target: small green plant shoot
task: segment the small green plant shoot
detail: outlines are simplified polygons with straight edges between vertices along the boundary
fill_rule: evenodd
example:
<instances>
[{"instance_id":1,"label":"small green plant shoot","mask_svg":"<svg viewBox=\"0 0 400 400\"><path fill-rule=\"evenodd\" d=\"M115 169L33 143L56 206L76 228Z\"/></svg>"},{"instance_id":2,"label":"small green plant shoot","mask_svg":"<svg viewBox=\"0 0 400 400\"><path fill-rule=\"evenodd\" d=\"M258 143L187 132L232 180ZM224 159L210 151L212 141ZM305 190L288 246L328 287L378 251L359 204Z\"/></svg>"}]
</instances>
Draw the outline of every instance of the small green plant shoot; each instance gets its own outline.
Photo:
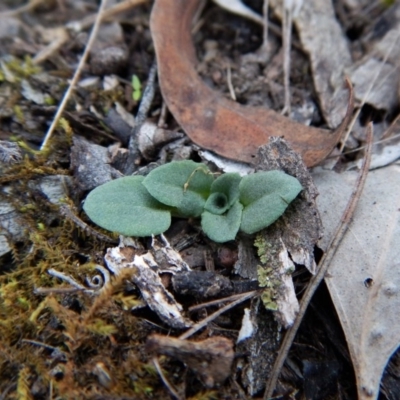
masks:
<instances>
[{"instance_id":1,"label":"small green plant shoot","mask_svg":"<svg viewBox=\"0 0 400 400\"><path fill-rule=\"evenodd\" d=\"M138 76L134 74L133 76L132 74L131 86L132 84L132 98L134 101L138 101L141 99L142 95L142 86L140 80Z\"/></svg>"},{"instance_id":2,"label":"small green plant shoot","mask_svg":"<svg viewBox=\"0 0 400 400\"><path fill-rule=\"evenodd\" d=\"M91 220L102 228L128 236L150 236L165 232L171 224L171 216L201 218L202 229L211 240L222 243L227 241L234 240L239 230L248 234L252 234L266 228L278 219L303 188L297 179L278 170L257 173L243 177L236 173L225 173L216 178L206 165L187 160L171 162L156 168L146 176L130 176L117 179L102 185L90 192L85 201L83 208Z\"/></svg>"}]
</instances>

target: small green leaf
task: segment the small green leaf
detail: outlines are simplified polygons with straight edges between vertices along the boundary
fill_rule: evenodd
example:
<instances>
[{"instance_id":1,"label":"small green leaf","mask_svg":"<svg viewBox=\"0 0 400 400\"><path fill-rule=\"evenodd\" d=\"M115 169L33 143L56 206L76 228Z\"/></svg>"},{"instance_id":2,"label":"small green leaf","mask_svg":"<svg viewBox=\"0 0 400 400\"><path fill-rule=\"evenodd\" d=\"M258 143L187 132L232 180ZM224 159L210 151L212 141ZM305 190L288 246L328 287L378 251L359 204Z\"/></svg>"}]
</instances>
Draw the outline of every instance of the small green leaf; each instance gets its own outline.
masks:
<instances>
[{"instance_id":1,"label":"small green leaf","mask_svg":"<svg viewBox=\"0 0 400 400\"><path fill-rule=\"evenodd\" d=\"M216 215L208 211L204 211L201 216L201 221L202 229L210 239L216 242L221 243L229 241L234 240L239 229L241 221L243 206L238 201L232 205L228 212L223 215Z\"/></svg>"},{"instance_id":2,"label":"small green leaf","mask_svg":"<svg viewBox=\"0 0 400 400\"><path fill-rule=\"evenodd\" d=\"M267 172L260 172L244 177L241 181L239 186L240 194L239 200L244 206L240 230L246 233L251 234L261 230L265 228L277 220L284 212L291 201L293 201L302 189L300 182L295 178L280 171L269 171Z\"/></svg>"},{"instance_id":3,"label":"small green leaf","mask_svg":"<svg viewBox=\"0 0 400 400\"><path fill-rule=\"evenodd\" d=\"M204 206L205 210L217 215L220 215L224 213L236 202L239 197L239 185L241 178L239 174L235 173L228 173L220 176L212 183L210 193L211 193L206 202Z\"/></svg>"},{"instance_id":4,"label":"small green leaf","mask_svg":"<svg viewBox=\"0 0 400 400\"><path fill-rule=\"evenodd\" d=\"M187 217L198 217L202 212L206 200L209 195L211 185L214 179L207 166L189 160L172 162L159 167L150 172L148 176L144 179L143 184L151 195L160 202L175 208L172 212L176 215Z\"/></svg>"},{"instance_id":5,"label":"small green leaf","mask_svg":"<svg viewBox=\"0 0 400 400\"><path fill-rule=\"evenodd\" d=\"M102 228L128 236L149 236L153 234L159 234L167 230L171 223L171 217L170 212L165 205L160 203L150 195L142 184L144 178L141 176L130 176L114 180L100 186L90 192L85 201L83 208L91 220Z\"/></svg>"},{"instance_id":6,"label":"small green leaf","mask_svg":"<svg viewBox=\"0 0 400 400\"><path fill-rule=\"evenodd\" d=\"M139 101L142 95L141 88L142 86L140 81L137 75L133 74L135 75L132 75L132 89L133 87L132 97L134 101Z\"/></svg>"},{"instance_id":7,"label":"small green leaf","mask_svg":"<svg viewBox=\"0 0 400 400\"><path fill-rule=\"evenodd\" d=\"M228 210L230 205L229 205L227 196L223 193L216 192L218 193L211 193L206 202L204 206L204 209L209 212L216 215L220 215L224 213Z\"/></svg>"}]
</instances>

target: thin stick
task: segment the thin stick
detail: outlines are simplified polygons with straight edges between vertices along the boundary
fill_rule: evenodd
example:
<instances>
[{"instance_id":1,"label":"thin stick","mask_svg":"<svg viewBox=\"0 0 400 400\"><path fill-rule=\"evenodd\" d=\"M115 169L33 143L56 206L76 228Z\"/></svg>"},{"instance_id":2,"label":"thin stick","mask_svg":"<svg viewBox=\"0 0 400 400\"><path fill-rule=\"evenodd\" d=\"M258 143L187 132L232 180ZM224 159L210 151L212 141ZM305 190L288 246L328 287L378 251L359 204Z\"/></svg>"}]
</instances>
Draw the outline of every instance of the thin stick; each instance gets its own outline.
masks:
<instances>
[{"instance_id":1,"label":"thin stick","mask_svg":"<svg viewBox=\"0 0 400 400\"><path fill-rule=\"evenodd\" d=\"M381 75L384 64L386 63L389 57L393 53L392 49L393 50L399 39L400 33L399 33L396 38L391 44L387 50L385 56L381 62L379 67L374 75L368 88L362 99L361 103L358 109L354 115L348 127L344 138L339 148L340 152L342 152L344 148L345 144L356 121L360 113L362 108L365 104L374 86L379 75ZM385 80L389 77L387 75L384 80Z\"/></svg>"},{"instance_id":2,"label":"thin stick","mask_svg":"<svg viewBox=\"0 0 400 400\"><path fill-rule=\"evenodd\" d=\"M152 361L160 377L164 384L172 395L178 400L181 399L181 398L175 389L169 382L165 376L159 363L158 357L154 357L153 356Z\"/></svg>"},{"instance_id":3,"label":"thin stick","mask_svg":"<svg viewBox=\"0 0 400 400\"><path fill-rule=\"evenodd\" d=\"M52 400L53 398L53 380L50 379L49 384L49 400Z\"/></svg>"},{"instance_id":4,"label":"thin stick","mask_svg":"<svg viewBox=\"0 0 400 400\"><path fill-rule=\"evenodd\" d=\"M231 67L229 62L228 60L227 67L227 83L230 94L231 97L233 101L237 101L236 96L232 82L231 69Z\"/></svg>"},{"instance_id":5,"label":"thin stick","mask_svg":"<svg viewBox=\"0 0 400 400\"><path fill-rule=\"evenodd\" d=\"M373 146L387 142L389 142L400 137L400 134L393 135L389 137L385 136L388 136L392 134L395 128L395 127L392 123L382 137L385 137L387 138L383 139L381 139L376 141L372 143L372 147ZM361 146L356 148L342 153L342 155L346 155L351 154L357 152L366 148L366 146ZM330 159L338 157L338 155L331 155L333 156L326 157L326 159ZM1 179L0 182L1 184Z\"/></svg>"},{"instance_id":6,"label":"thin stick","mask_svg":"<svg viewBox=\"0 0 400 400\"><path fill-rule=\"evenodd\" d=\"M28 3L22 6L16 8L12 10L1 12L0 15L1 18L7 18L14 17L24 12L28 12L45 1L43 0L30 0Z\"/></svg>"},{"instance_id":7,"label":"thin stick","mask_svg":"<svg viewBox=\"0 0 400 400\"><path fill-rule=\"evenodd\" d=\"M355 187L343 214L340 222L330 243L326 252L321 260L319 271L311 280L309 285L302 298L299 312L292 327L287 332L283 340L278 356L275 361L272 371L266 385L263 399L266 400L272 396L279 375L301 322L313 295L323 279L335 254L337 249L345 234L348 228L363 190L368 172L371 159L372 149L372 143L373 131L371 122L368 126L367 146L364 161L357 180Z\"/></svg>"},{"instance_id":8,"label":"thin stick","mask_svg":"<svg viewBox=\"0 0 400 400\"><path fill-rule=\"evenodd\" d=\"M166 104L164 100L162 103L159 119L157 125L158 128L165 128L166 126L166 121L168 110L168 109Z\"/></svg>"},{"instance_id":9,"label":"thin stick","mask_svg":"<svg viewBox=\"0 0 400 400\"><path fill-rule=\"evenodd\" d=\"M85 290L74 287L69 287L51 288L39 287L34 289L34 294L40 295L59 294L67 294L76 293L81 291L85 291Z\"/></svg>"},{"instance_id":10,"label":"thin stick","mask_svg":"<svg viewBox=\"0 0 400 400\"><path fill-rule=\"evenodd\" d=\"M140 157L140 152L138 148L138 144L137 137L139 131L146 119L154 98L156 85L157 67L156 61L154 61L150 69L146 86L144 90L143 94L135 120L135 125L132 130L130 136L129 147L128 145L129 153L125 164L124 175L131 175L137 168L136 162Z\"/></svg>"},{"instance_id":11,"label":"thin stick","mask_svg":"<svg viewBox=\"0 0 400 400\"><path fill-rule=\"evenodd\" d=\"M241 298L242 298L243 293L239 293L241 294L237 294L222 298L203 303L193 306L189 307L188 310L189 312L193 312L200 309L216 305Z\"/></svg>"},{"instance_id":12,"label":"thin stick","mask_svg":"<svg viewBox=\"0 0 400 400\"><path fill-rule=\"evenodd\" d=\"M291 109L291 104L290 81L290 59L291 39L293 12L291 8L287 9L285 5L283 5L283 22L282 26L283 46L283 61L284 83L284 107L281 114L285 114L290 115Z\"/></svg>"},{"instance_id":13,"label":"thin stick","mask_svg":"<svg viewBox=\"0 0 400 400\"><path fill-rule=\"evenodd\" d=\"M47 271L51 276L58 278L68 283L74 287L79 290L93 292L92 290L89 290L83 286L71 277L67 275L52 268Z\"/></svg>"},{"instance_id":14,"label":"thin stick","mask_svg":"<svg viewBox=\"0 0 400 400\"><path fill-rule=\"evenodd\" d=\"M195 325L178 338L182 340L186 339L208 324L210 322L225 312L239 304L255 296L261 292L256 290L249 292L243 293L240 298L236 300L221 308L212 314Z\"/></svg>"},{"instance_id":15,"label":"thin stick","mask_svg":"<svg viewBox=\"0 0 400 400\"><path fill-rule=\"evenodd\" d=\"M21 342L34 345L37 346L44 347L45 349L60 353L64 355L68 354L58 348L38 341L27 339L22 339Z\"/></svg>"},{"instance_id":16,"label":"thin stick","mask_svg":"<svg viewBox=\"0 0 400 400\"><path fill-rule=\"evenodd\" d=\"M399 135L392 135L396 127L398 122L400 122L400 114L398 114L395 119L394 119L390 125L386 130L382 136L380 141L379 141L375 143L379 143L383 141L390 140L398 136Z\"/></svg>"},{"instance_id":17,"label":"thin stick","mask_svg":"<svg viewBox=\"0 0 400 400\"><path fill-rule=\"evenodd\" d=\"M48 130L41 146L40 150L44 150L46 147L51 137L66 106L71 94L75 87L79 79L81 73L85 64L91 48L95 40L101 21L103 12L106 6L107 0L101 0L97 16L84 52L80 60L71 82L59 106L56 114L53 120L51 125Z\"/></svg>"},{"instance_id":18,"label":"thin stick","mask_svg":"<svg viewBox=\"0 0 400 400\"><path fill-rule=\"evenodd\" d=\"M265 50L265 52L268 48L268 31L269 27L268 18L269 0L264 0L263 9L263 17L264 21L263 32L263 46Z\"/></svg>"}]
</instances>

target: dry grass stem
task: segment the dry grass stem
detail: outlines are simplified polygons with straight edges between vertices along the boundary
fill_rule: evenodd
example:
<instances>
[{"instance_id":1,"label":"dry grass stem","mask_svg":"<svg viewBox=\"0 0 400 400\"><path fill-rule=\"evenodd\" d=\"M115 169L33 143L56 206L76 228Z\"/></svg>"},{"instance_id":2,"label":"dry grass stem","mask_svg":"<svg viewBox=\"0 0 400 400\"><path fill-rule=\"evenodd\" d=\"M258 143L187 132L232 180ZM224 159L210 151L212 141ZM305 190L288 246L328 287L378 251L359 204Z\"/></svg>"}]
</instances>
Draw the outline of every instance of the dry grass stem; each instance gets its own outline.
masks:
<instances>
[{"instance_id":1,"label":"dry grass stem","mask_svg":"<svg viewBox=\"0 0 400 400\"><path fill-rule=\"evenodd\" d=\"M233 301L237 299L241 299L243 295L243 293L239 293L241 294L237 294L222 298L203 303L192 306L188 308L188 312L193 312L200 309L224 303Z\"/></svg>"},{"instance_id":2,"label":"dry grass stem","mask_svg":"<svg viewBox=\"0 0 400 400\"><path fill-rule=\"evenodd\" d=\"M107 0L101 0L100 4L94 25L91 32L86 46L73 77L69 86L63 97L56 114L47 132L43 142L41 146L40 150L44 150L48 144L51 137L66 106L71 94L75 87L79 79L81 73L85 64L96 37L101 21L103 12L107 4Z\"/></svg>"},{"instance_id":3,"label":"dry grass stem","mask_svg":"<svg viewBox=\"0 0 400 400\"><path fill-rule=\"evenodd\" d=\"M236 96L232 82L231 67L229 62L228 61L227 68L227 83L230 95L233 101L237 101Z\"/></svg>"},{"instance_id":4,"label":"dry grass stem","mask_svg":"<svg viewBox=\"0 0 400 400\"><path fill-rule=\"evenodd\" d=\"M159 363L158 356L157 358L156 356L152 358L152 361L162 381L171 394L175 399L179 400L182 398L177 392L175 388L170 383L165 376Z\"/></svg>"},{"instance_id":5,"label":"dry grass stem","mask_svg":"<svg viewBox=\"0 0 400 400\"><path fill-rule=\"evenodd\" d=\"M399 32L396 39L391 44L387 50L385 56L381 62L380 66L377 70L372 80L368 89L362 99L361 103L358 108L349 124L342 142L339 148L340 152L342 152L344 148L351 131L361 112L362 108L365 104L378 78L382 73L383 66L385 65L389 57L392 53L394 48L398 41L400 36L400 32Z\"/></svg>"},{"instance_id":6,"label":"dry grass stem","mask_svg":"<svg viewBox=\"0 0 400 400\"><path fill-rule=\"evenodd\" d=\"M237 300L233 301L215 312L195 325L179 337L179 339L183 340L188 338L198 331L204 327L210 322L225 312L233 308L237 305L259 294L261 292L256 290L256 291L247 292L242 294Z\"/></svg>"},{"instance_id":7,"label":"dry grass stem","mask_svg":"<svg viewBox=\"0 0 400 400\"><path fill-rule=\"evenodd\" d=\"M282 33L283 39L283 61L284 83L284 107L281 113L283 114L290 115L291 109L290 79L290 59L291 39L292 25L293 17L291 9L287 10L285 6L283 9Z\"/></svg>"}]
</instances>

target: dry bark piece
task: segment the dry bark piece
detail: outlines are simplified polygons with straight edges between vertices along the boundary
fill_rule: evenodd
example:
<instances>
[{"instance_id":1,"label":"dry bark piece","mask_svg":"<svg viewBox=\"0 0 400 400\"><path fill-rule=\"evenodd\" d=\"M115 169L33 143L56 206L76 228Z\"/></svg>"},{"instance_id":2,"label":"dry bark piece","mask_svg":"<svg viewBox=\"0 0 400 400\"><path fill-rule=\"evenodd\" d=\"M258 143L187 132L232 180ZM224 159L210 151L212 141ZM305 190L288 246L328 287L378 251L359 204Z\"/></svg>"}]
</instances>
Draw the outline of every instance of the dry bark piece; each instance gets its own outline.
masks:
<instances>
[{"instance_id":1,"label":"dry bark piece","mask_svg":"<svg viewBox=\"0 0 400 400\"><path fill-rule=\"evenodd\" d=\"M281 170L288 174L297 178L300 182L304 189L296 199L291 204L285 212L271 227L266 229L267 240L276 241L282 239L293 261L297 264L304 265L311 273L315 273L316 267L314 256L314 247L322 235L323 229L316 202L318 191L310 174L298 154L291 149L286 141L280 138L272 137L269 144L259 149L257 171Z\"/></svg>"},{"instance_id":2,"label":"dry bark piece","mask_svg":"<svg viewBox=\"0 0 400 400\"><path fill-rule=\"evenodd\" d=\"M160 273L164 272L177 273L191 271L191 269L187 263L183 260L179 252L172 248L165 236L162 234L153 238L151 244L152 249L151 251L154 258L158 265L157 270Z\"/></svg>"},{"instance_id":3,"label":"dry bark piece","mask_svg":"<svg viewBox=\"0 0 400 400\"><path fill-rule=\"evenodd\" d=\"M231 280L219 274L209 271L188 271L176 274L172 278L172 282L175 292L184 295L190 295L194 296L198 299L206 299L212 297L222 297L227 296L233 293L233 286Z\"/></svg>"},{"instance_id":4,"label":"dry bark piece","mask_svg":"<svg viewBox=\"0 0 400 400\"><path fill-rule=\"evenodd\" d=\"M292 150L282 138L272 137L270 144L260 147L259 152L257 171L281 170L297 178L303 186L303 190L295 200L290 204L285 212L274 224L258 233L254 241L259 257L259 263L257 267L258 280L261 287L266 287L262 295L262 300L267 308L276 310L275 317L286 329L292 325L299 310L299 305L295 293L291 275L295 268L294 263L306 266L311 273L315 274L316 266L314 258L314 247L322 235L322 226L315 202L317 191L310 175L300 156Z\"/></svg>"},{"instance_id":5,"label":"dry bark piece","mask_svg":"<svg viewBox=\"0 0 400 400\"><path fill-rule=\"evenodd\" d=\"M154 244L153 249L142 255L138 255L134 247L128 246L123 242L117 247L108 249L104 259L109 270L118 275L126 268L132 268L132 282L137 286L141 293L143 299L151 310L157 314L163 322L174 328L179 329L190 327L192 324L183 314L182 306L176 301L170 292L166 290L158 273L162 271L156 260L161 258L163 262L172 266L171 272L186 270L187 267L180 257L179 253L173 251L168 242L161 235L161 239L165 247L165 251L161 251L161 243Z\"/></svg>"},{"instance_id":6,"label":"dry bark piece","mask_svg":"<svg viewBox=\"0 0 400 400\"><path fill-rule=\"evenodd\" d=\"M243 278L245 278L253 280L257 280L257 266L259 261L254 251L254 239L246 235L238 235L238 259L235 263L234 268L234 272Z\"/></svg>"},{"instance_id":7,"label":"dry bark piece","mask_svg":"<svg viewBox=\"0 0 400 400\"><path fill-rule=\"evenodd\" d=\"M315 273L315 263L313 255L314 246L322 233L321 223L315 203L317 191L307 170L299 155L289 148L287 143L282 138L272 138L269 144L260 148L257 170L268 170L279 169L299 179L304 189L300 196L288 208L283 216L272 225L258 234L256 242L260 256L259 261L266 270L272 269L271 280L278 279L276 303L279 311L274 314L281 323L286 326L293 322L298 305L293 288L289 287L291 276L278 271L284 270L289 263L288 251L296 263L306 265L311 271ZM251 308L251 317L255 332L248 338L238 344L238 352L247 354L245 367L242 366L241 379L249 394L253 395L260 391L265 385L265 381L270 373L276 357L276 352L280 344L279 325L272 316L271 312L266 310L259 302L253 302ZM249 274L249 270L243 262L243 267L237 266L236 272Z\"/></svg>"},{"instance_id":8,"label":"dry bark piece","mask_svg":"<svg viewBox=\"0 0 400 400\"><path fill-rule=\"evenodd\" d=\"M110 108L103 122L112 130L115 135L122 143L125 147L129 142L129 140L132 128L126 121L119 111L124 108L117 103L116 104L116 108ZM127 112L124 109L123 112Z\"/></svg>"},{"instance_id":9,"label":"dry bark piece","mask_svg":"<svg viewBox=\"0 0 400 400\"><path fill-rule=\"evenodd\" d=\"M52 175L42 177L34 181L29 181L28 186L33 190L37 189L41 191L43 195L47 197L50 202L57 205L65 204L65 199L69 197L69 193L73 192L73 184L72 180L70 176L62 175Z\"/></svg>"},{"instance_id":10,"label":"dry bark piece","mask_svg":"<svg viewBox=\"0 0 400 400\"><path fill-rule=\"evenodd\" d=\"M155 334L150 336L146 344L147 351L152 353L165 355L176 358L187 365L192 370L199 375L199 377L207 387L211 388L217 384L222 383L228 378L231 372L231 367L234 357L233 344L231 340L224 337L216 336L197 342L187 340L183 340Z\"/></svg>"},{"instance_id":11,"label":"dry bark piece","mask_svg":"<svg viewBox=\"0 0 400 400\"><path fill-rule=\"evenodd\" d=\"M338 142L351 116L353 106L352 93L350 89L350 99L346 116L337 130L333 132L302 125L292 121L272 110L258 107L247 107L226 99L203 83L195 69L196 60L194 47L191 38L191 22L199 4L199 0L178 1L174 0L156 0L151 15L151 30L156 52L160 85L165 100L171 112L190 138L198 145L231 159L254 163L258 147L267 143L270 136L284 136L294 150L301 154L307 166L316 165L327 156Z\"/></svg>"},{"instance_id":12,"label":"dry bark piece","mask_svg":"<svg viewBox=\"0 0 400 400\"><path fill-rule=\"evenodd\" d=\"M237 358L236 360L237 370L243 385L246 389L249 395L253 396L260 392L265 386L265 382L271 371L281 341L280 328L278 322L272 317L272 313L263 306L260 301L257 300L252 302L250 309L248 318L250 319L251 328L251 332L248 332L248 336L237 344L236 349Z\"/></svg>"}]
</instances>

